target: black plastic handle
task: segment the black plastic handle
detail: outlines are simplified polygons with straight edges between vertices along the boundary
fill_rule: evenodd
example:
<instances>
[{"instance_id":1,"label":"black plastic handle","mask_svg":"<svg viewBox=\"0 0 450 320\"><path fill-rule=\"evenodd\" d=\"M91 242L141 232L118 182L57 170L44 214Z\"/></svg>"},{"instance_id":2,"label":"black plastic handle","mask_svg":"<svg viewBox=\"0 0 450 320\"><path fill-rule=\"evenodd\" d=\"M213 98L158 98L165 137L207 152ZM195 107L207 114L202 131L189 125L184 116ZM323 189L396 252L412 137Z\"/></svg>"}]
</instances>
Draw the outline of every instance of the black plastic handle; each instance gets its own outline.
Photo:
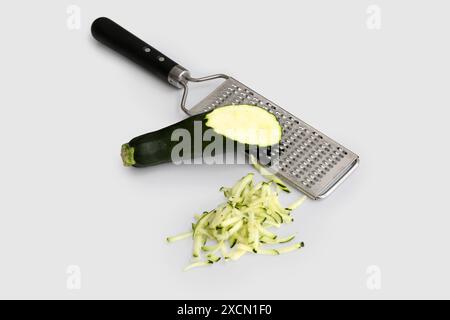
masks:
<instances>
[{"instance_id":1,"label":"black plastic handle","mask_svg":"<svg viewBox=\"0 0 450 320\"><path fill-rule=\"evenodd\" d=\"M93 22L91 28L91 33L95 39L138 64L167 82L169 74L173 67L178 64L122 27L108 18L104 17L100 17Z\"/></svg>"}]
</instances>

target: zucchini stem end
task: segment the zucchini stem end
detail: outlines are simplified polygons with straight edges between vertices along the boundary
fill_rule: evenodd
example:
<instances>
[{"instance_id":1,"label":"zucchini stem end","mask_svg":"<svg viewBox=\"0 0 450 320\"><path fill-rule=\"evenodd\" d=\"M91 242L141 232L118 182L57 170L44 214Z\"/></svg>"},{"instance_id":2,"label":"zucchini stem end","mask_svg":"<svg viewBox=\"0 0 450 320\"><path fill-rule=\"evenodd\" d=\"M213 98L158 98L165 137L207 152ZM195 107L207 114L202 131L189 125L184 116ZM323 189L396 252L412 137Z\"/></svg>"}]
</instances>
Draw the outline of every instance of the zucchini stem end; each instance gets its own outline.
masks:
<instances>
[{"instance_id":1,"label":"zucchini stem end","mask_svg":"<svg viewBox=\"0 0 450 320\"><path fill-rule=\"evenodd\" d=\"M124 166L129 167L135 165L136 163L134 159L134 148L132 147L127 143L125 144L123 144L121 150L121 156Z\"/></svg>"}]
</instances>

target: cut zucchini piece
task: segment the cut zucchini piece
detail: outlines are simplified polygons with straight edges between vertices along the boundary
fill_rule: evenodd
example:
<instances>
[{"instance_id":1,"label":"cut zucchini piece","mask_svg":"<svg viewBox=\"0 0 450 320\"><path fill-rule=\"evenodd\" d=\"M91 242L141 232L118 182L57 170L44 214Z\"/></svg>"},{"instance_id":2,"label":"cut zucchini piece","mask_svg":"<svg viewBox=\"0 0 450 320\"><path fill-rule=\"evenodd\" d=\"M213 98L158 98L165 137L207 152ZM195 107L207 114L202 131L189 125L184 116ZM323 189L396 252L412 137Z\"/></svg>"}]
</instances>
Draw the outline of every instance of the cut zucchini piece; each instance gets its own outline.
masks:
<instances>
[{"instance_id":1,"label":"cut zucchini piece","mask_svg":"<svg viewBox=\"0 0 450 320\"><path fill-rule=\"evenodd\" d=\"M203 261L195 262L187 266L184 270L185 271L187 271L194 268L199 267L207 266L212 264L214 263L208 260L209 261Z\"/></svg>"},{"instance_id":2,"label":"cut zucchini piece","mask_svg":"<svg viewBox=\"0 0 450 320\"><path fill-rule=\"evenodd\" d=\"M225 244L221 244L223 245L220 248L220 252L222 256L224 259L228 259L228 251L225 246Z\"/></svg>"},{"instance_id":3,"label":"cut zucchini piece","mask_svg":"<svg viewBox=\"0 0 450 320\"><path fill-rule=\"evenodd\" d=\"M212 246L202 246L202 251L207 252L213 253L219 250L223 244L223 242L222 241Z\"/></svg>"},{"instance_id":4,"label":"cut zucchini piece","mask_svg":"<svg viewBox=\"0 0 450 320\"><path fill-rule=\"evenodd\" d=\"M243 250L237 250L229 256L229 260L230 259L234 261L238 260L239 259L249 251Z\"/></svg>"},{"instance_id":5,"label":"cut zucchini piece","mask_svg":"<svg viewBox=\"0 0 450 320\"><path fill-rule=\"evenodd\" d=\"M205 212L201 218L198 221L195 226L194 231L194 236L196 236L204 227L207 223L209 218L213 212L213 211L211 212Z\"/></svg>"},{"instance_id":6,"label":"cut zucchini piece","mask_svg":"<svg viewBox=\"0 0 450 320\"><path fill-rule=\"evenodd\" d=\"M217 255L210 253L212 254L209 254L207 255L208 261L215 263L216 263L221 260L221 257L215 256Z\"/></svg>"},{"instance_id":7,"label":"cut zucchini piece","mask_svg":"<svg viewBox=\"0 0 450 320\"><path fill-rule=\"evenodd\" d=\"M230 196L231 202L236 203L241 197L241 195L243 191L247 186L248 184L252 183L254 174L253 173L249 173L248 175L243 178L232 188L231 193L231 198Z\"/></svg>"},{"instance_id":8,"label":"cut zucchini piece","mask_svg":"<svg viewBox=\"0 0 450 320\"><path fill-rule=\"evenodd\" d=\"M277 254L282 254L294 251L298 249L300 249L304 247L304 243L302 242L300 243L294 244L294 245L278 249L275 250L279 253Z\"/></svg>"},{"instance_id":9,"label":"cut zucchini piece","mask_svg":"<svg viewBox=\"0 0 450 320\"><path fill-rule=\"evenodd\" d=\"M229 218L220 223L219 227L225 228L229 226L232 226L243 219L241 216L235 216L230 218Z\"/></svg>"},{"instance_id":10,"label":"cut zucchini piece","mask_svg":"<svg viewBox=\"0 0 450 320\"><path fill-rule=\"evenodd\" d=\"M307 198L307 196L304 196L302 197L295 202L290 205L287 209L292 210L294 210L301 206L306 200Z\"/></svg>"},{"instance_id":11,"label":"cut zucchini piece","mask_svg":"<svg viewBox=\"0 0 450 320\"><path fill-rule=\"evenodd\" d=\"M169 237L166 238L167 242L171 243L174 242L181 240L183 240L187 238L192 237L193 233L192 231L184 233L175 236Z\"/></svg>"},{"instance_id":12,"label":"cut zucchini piece","mask_svg":"<svg viewBox=\"0 0 450 320\"><path fill-rule=\"evenodd\" d=\"M212 143L217 143L221 137L226 152L227 139L233 142L241 143L247 146L254 146L260 148L264 148L276 145L281 141L282 129L280 124L274 115L260 107L247 105L231 105L218 108L208 112L194 115L170 126L134 138L122 146L121 156L125 166L144 167L156 165L163 163L185 161L191 162L194 158L203 157ZM206 135L207 130L212 130L215 134L214 142L203 139ZM196 148L191 137L200 136L200 148ZM186 132L190 138L185 140L183 135L174 137L176 132ZM240 149L233 147L233 151Z\"/></svg>"},{"instance_id":13,"label":"cut zucchini piece","mask_svg":"<svg viewBox=\"0 0 450 320\"><path fill-rule=\"evenodd\" d=\"M211 228L217 228L228 216L231 212L232 210L232 206L228 204L225 207L217 211L210 224Z\"/></svg>"},{"instance_id":14,"label":"cut zucchini piece","mask_svg":"<svg viewBox=\"0 0 450 320\"><path fill-rule=\"evenodd\" d=\"M258 250L254 250L254 253L264 255L279 255L279 252L277 250L273 249L262 249Z\"/></svg>"},{"instance_id":15,"label":"cut zucchini piece","mask_svg":"<svg viewBox=\"0 0 450 320\"><path fill-rule=\"evenodd\" d=\"M268 219L262 223L263 227L271 227L280 228L281 226L281 224L271 221Z\"/></svg>"},{"instance_id":16,"label":"cut zucchini piece","mask_svg":"<svg viewBox=\"0 0 450 320\"><path fill-rule=\"evenodd\" d=\"M267 230L263 227L260 225L256 225L256 227L260 233L270 239L275 240L277 237L277 235Z\"/></svg>"},{"instance_id":17,"label":"cut zucchini piece","mask_svg":"<svg viewBox=\"0 0 450 320\"><path fill-rule=\"evenodd\" d=\"M303 242L280 248L265 248L265 245L277 245L287 243L293 240L294 236L280 238L267 228L275 227L279 229L281 225L292 221L291 211L301 204L305 199L300 199L287 208L283 207L279 202L275 182L266 182L254 183L254 175L251 173L242 178L231 188L220 188L224 193L226 201L215 209L196 217L196 222L193 223L193 231L167 238L168 243L193 237L193 256L196 261L187 267L186 270L219 262L223 257L223 260L237 260L248 253L255 253L261 255L277 255L290 252L303 247Z\"/></svg>"},{"instance_id":18,"label":"cut zucchini piece","mask_svg":"<svg viewBox=\"0 0 450 320\"><path fill-rule=\"evenodd\" d=\"M229 240L230 247L231 249L236 245L237 241L238 241L236 236L234 234Z\"/></svg>"},{"instance_id":19,"label":"cut zucchini piece","mask_svg":"<svg viewBox=\"0 0 450 320\"><path fill-rule=\"evenodd\" d=\"M293 235L288 237L282 238L272 238L264 236L260 238L260 242L267 244L280 244L287 243L291 241L295 238L295 235Z\"/></svg>"},{"instance_id":20,"label":"cut zucchini piece","mask_svg":"<svg viewBox=\"0 0 450 320\"><path fill-rule=\"evenodd\" d=\"M254 250L253 248L247 245L243 244L238 244L237 247L238 250L242 250L248 252L253 252Z\"/></svg>"},{"instance_id":21,"label":"cut zucchini piece","mask_svg":"<svg viewBox=\"0 0 450 320\"><path fill-rule=\"evenodd\" d=\"M193 257L196 258L200 257L200 251L202 247L203 247L207 237L200 235L194 237L194 242Z\"/></svg>"}]
</instances>

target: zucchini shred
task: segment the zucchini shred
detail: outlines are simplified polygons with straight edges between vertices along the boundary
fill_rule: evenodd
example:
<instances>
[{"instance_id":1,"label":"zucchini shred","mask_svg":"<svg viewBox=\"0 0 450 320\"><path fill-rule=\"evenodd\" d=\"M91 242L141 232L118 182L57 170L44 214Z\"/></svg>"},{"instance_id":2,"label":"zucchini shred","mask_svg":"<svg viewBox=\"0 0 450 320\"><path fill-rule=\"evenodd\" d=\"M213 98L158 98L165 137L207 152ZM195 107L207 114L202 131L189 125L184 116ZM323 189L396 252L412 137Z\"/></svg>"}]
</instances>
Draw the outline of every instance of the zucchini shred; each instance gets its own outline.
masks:
<instances>
[{"instance_id":1,"label":"zucchini shred","mask_svg":"<svg viewBox=\"0 0 450 320\"><path fill-rule=\"evenodd\" d=\"M201 215L195 215L195 221L192 225L192 230L166 239L170 243L189 238L193 239L193 262L186 267L185 271L195 268L214 264L220 261L237 260L248 253L264 255L278 255L294 251L304 247L304 243L300 242L290 245L285 245L279 248L266 248L266 246L281 245L294 241L295 236L281 237L267 229L278 228L282 225L293 221L291 214L293 210L297 208L307 199L305 195L291 205L285 208L281 205L278 198L278 189L289 192L288 188L280 181L275 180L273 176L262 175L270 181L259 182L255 184L253 172L240 179L232 188L223 187L219 190L224 194L226 201L213 210L205 212ZM254 167L260 172L260 167Z\"/></svg>"}]
</instances>

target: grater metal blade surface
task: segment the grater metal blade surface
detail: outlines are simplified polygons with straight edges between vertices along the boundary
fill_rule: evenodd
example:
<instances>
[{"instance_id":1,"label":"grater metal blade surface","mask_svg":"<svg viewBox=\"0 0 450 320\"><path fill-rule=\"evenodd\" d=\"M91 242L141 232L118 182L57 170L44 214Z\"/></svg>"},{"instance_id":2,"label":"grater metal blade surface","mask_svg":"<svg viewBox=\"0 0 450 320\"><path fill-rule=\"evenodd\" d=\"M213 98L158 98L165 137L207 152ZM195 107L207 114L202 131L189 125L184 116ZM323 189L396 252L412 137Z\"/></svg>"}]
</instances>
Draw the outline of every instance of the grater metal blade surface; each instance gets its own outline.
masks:
<instances>
[{"instance_id":1,"label":"grater metal blade surface","mask_svg":"<svg viewBox=\"0 0 450 320\"><path fill-rule=\"evenodd\" d=\"M258 106L274 114L282 126L283 132L279 150L272 151L276 153L281 152L277 157L277 161L267 168L272 172L298 189L314 200L325 198L334 191L357 166L360 158L354 153L296 117L282 108L233 78L229 77L223 83L210 94L196 105L189 110L191 114L206 112L218 107L235 104L246 104Z\"/></svg>"}]
</instances>

